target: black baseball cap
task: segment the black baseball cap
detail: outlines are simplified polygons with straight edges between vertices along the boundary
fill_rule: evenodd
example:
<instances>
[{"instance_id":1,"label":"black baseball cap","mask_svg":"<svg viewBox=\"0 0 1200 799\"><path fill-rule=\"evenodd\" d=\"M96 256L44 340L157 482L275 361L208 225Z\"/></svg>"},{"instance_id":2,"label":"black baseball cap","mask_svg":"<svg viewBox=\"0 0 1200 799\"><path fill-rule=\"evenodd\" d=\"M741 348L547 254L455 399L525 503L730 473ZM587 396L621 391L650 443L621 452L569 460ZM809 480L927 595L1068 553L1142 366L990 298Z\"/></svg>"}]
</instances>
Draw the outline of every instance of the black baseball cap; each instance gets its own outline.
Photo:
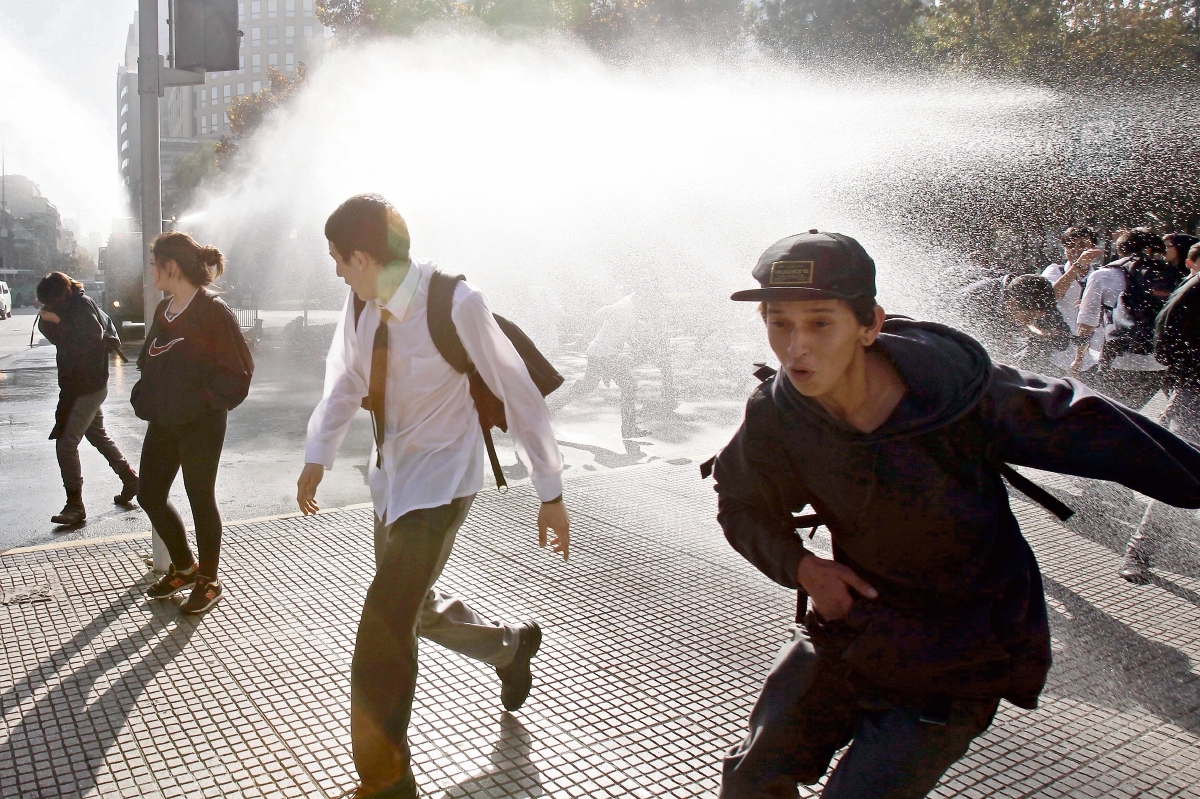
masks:
<instances>
[{"instance_id":1,"label":"black baseball cap","mask_svg":"<svg viewBox=\"0 0 1200 799\"><path fill-rule=\"evenodd\" d=\"M875 264L860 244L851 237L836 233L821 232L816 229L782 239L767 249L759 259L752 273L761 288L735 292L730 299L737 301L790 301L827 298L848 300L875 296Z\"/></svg>"}]
</instances>

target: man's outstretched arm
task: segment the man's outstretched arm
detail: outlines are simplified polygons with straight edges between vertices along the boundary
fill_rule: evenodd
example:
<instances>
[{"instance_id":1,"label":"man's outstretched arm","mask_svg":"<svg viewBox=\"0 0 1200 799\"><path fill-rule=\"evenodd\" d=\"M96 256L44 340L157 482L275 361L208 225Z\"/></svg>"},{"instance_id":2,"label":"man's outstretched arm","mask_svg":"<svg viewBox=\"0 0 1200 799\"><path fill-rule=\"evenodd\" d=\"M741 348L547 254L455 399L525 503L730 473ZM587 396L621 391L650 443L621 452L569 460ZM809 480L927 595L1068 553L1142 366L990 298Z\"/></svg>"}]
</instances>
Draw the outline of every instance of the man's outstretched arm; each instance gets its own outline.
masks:
<instances>
[{"instance_id":1,"label":"man's outstretched arm","mask_svg":"<svg viewBox=\"0 0 1200 799\"><path fill-rule=\"evenodd\" d=\"M554 434L545 400L533 382L522 359L494 319L481 292L461 282L457 287L452 308L452 319L468 356L489 388L504 404L509 429L518 456L529 469L531 481L542 503L538 513L539 544L547 545L547 531L551 534L550 543L554 551L569 558L569 516L563 502L562 459Z\"/></svg>"},{"instance_id":2,"label":"man's outstretched arm","mask_svg":"<svg viewBox=\"0 0 1200 799\"><path fill-rule=\"evenodd\" d=\"M1200 507L1200 450L1137 412L1097 394L1074 379L1051 379L999 365L994 367L992 385L981 404L981 413L996 458L1009 463L1055 472L1116 482L1170 505L1191 508Z\"/></svg>"}]
</instances>

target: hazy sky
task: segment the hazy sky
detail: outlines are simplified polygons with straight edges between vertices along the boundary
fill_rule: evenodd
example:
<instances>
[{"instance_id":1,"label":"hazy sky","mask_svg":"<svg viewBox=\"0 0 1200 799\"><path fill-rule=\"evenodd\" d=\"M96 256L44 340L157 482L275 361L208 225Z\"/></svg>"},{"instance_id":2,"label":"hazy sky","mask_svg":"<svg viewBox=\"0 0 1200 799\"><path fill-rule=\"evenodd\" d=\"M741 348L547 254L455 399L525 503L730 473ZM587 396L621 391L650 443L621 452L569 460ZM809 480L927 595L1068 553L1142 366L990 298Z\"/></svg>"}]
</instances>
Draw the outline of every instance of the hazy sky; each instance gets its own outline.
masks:
<instances>
[{"instance_id":1,"label":"hazy sky","mask_svg":"<svg viewBox=\"0 0 1200 799\"><path fill-rule=\"evenodd\" d=\"M137 0L0 0L0 141L8 150L8 171L32 178L65 218L81 217L83 230L107 230L112 217L121 211L116 173L115 102L116 69L123 56L127 32L137 7Z\"/></svg>"}]
</instances>

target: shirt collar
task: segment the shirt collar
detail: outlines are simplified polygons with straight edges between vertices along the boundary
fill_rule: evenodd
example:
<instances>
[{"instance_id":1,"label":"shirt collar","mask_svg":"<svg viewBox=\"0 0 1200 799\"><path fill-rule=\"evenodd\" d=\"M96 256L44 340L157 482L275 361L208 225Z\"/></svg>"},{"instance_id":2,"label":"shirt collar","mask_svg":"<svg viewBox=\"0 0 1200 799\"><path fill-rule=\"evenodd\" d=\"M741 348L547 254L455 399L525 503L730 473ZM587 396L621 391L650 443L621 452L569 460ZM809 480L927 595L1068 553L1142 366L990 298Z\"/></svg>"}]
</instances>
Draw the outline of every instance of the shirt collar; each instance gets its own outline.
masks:
<instances>
[{"instance_id":1,"label":"shirt collar","mask_svg":"<svg viewBox=\"0 0 1200 799\"><path fill-rule=\"evenodd\" d=\"M380 304L377 297L376 303L385 308L398 320L403 321L408 313L413 299L419 288L422 276L422 271L415 262L410 259L408 272L403 280L389 301L385 304Z\"/></svg>"}]
</instances>

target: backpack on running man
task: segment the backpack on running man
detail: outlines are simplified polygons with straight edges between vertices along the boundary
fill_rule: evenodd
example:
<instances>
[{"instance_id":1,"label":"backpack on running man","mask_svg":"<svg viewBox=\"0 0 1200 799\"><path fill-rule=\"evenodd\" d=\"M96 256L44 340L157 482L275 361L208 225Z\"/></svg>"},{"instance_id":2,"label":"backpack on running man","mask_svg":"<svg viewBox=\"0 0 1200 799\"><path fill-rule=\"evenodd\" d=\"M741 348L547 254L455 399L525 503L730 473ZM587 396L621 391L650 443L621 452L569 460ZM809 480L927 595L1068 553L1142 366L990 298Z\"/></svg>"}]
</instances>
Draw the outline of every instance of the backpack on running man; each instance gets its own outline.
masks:
<instances>
[{"instance_id":1,"label":"backpack on running man","mask_svg":"<svg viewBox=\"0 0 1200 799\"><path fill-rule=\"evenodd\" d=\"M1152 354L1154 349L1154 337L1156 320L1170 294L1186 276L1177 268L1159 259L1137 254L1123 258L1107 266L1120 268L1126 273L1126 288L1120 298L1131 323L1130 327L1119 327L1116 333L1110 340L1112 354Z\"/></svg>"},{"instance_id":2,"label":"backpack on running man","mask_svg":"<svg viewBox=\"0 0 1200 799\"><path fill-rule=\"evenodd\" d=\"M427 318L430 335L439 353L455 370L468 376L471 395L477 410L489 459L498 489L507 486L491 434L491 428L496 427L507 433L508 427L504 403L491 391L470 360L454 325L451 314L454 292L459 282L465 280L463 275L451 276L436 269L431 277L429 288ZM514 323L498 314L493 314L495 321L512 344L524 363L534 384L545 398L564 383L564 378L538 349L531 339ZM355 327L366 303L352 293L355 310ZM364 397L363 408L367 408L367 401Z\"/></svg>"}]
</instances>

